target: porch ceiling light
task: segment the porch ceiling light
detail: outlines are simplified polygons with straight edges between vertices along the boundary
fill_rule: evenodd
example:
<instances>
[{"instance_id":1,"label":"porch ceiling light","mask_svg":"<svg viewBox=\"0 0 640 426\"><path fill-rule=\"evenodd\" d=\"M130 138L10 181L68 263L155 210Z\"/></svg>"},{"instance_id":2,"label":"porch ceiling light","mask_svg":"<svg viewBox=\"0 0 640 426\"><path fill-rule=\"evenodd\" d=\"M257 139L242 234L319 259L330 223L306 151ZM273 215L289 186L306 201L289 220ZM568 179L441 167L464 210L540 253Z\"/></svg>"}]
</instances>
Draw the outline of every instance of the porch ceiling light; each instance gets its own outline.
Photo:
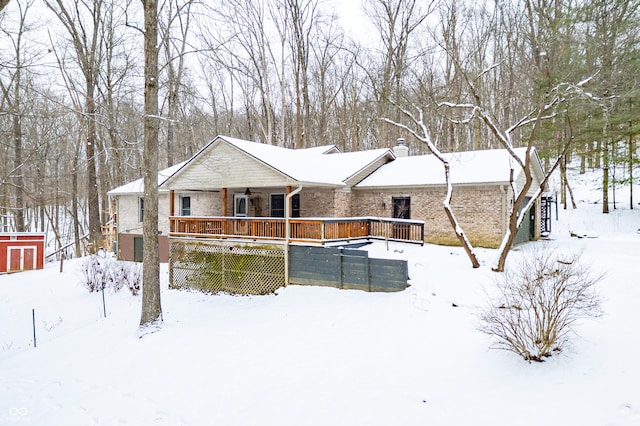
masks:
<instances>
[{"instance_id":1,"label":"porch ceiling light","mask_svg":"<svg viewBox=\"0 0 640 426\"><path fill-rule=\"evenodd\" d=\"M244 193L244 195L249 196L251 195L251 192L249 188L247 188Z\"/></svg>"}]
</instances>

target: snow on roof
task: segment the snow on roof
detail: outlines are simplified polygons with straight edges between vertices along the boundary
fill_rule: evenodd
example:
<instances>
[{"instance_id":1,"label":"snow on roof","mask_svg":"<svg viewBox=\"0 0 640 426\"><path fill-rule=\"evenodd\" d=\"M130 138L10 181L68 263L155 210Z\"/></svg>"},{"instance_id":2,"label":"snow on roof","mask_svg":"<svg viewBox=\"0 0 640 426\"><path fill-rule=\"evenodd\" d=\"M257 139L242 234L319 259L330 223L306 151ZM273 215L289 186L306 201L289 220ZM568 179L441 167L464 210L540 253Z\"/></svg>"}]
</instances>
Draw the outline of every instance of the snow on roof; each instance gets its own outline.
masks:
<instances>
[{"instance_id":1,"label":"snow on roof","mask_svg":"<svg viewBox=\"0 0 640 426\"><path fill-rule=\"evenodd\" d=\"M291 149L260 143L253 142L227 137L221 137L226 141L275 169L299 182L315 184L343 186L345 181L374 161L385 155L393 155L389 149L380 149L356 152L344 153L338 152L328 153L336 149L334 145L303 149Z\"/></svg>"},{"instance_id":2,"label":"snow on roof","mask_svg":"<svg viewBox=\"0 0 640 426\"><path fill-rule=\"evenodd\" d=\"M448 159L450 166L450 175L452 184L508 183L510 178L510 170L512 166L516 172L516 178L520 168L505 148L492 150L471 151L442 154ZM428 155L401 157L382 166L357 185L358 188L395 187L406 187L432 185L444 185L445 181L443 164L433 155ZM515 148L515 152L522 160L526 154L526 148Z\"/></svg>"},{"instance_id":3,"label":"snow on roof","mask_svg":"<svg viewBox=\"0 0 640 426\"><path fill-rule=\"evenodd\" d=\"M116 188L108 192L108 195L140 194L144 193L144 180L145 179L141 178ZM163 183L187 162L185 161L162 170L158 171L158 185L161 185Z\"/></svg>"}]
</instances>

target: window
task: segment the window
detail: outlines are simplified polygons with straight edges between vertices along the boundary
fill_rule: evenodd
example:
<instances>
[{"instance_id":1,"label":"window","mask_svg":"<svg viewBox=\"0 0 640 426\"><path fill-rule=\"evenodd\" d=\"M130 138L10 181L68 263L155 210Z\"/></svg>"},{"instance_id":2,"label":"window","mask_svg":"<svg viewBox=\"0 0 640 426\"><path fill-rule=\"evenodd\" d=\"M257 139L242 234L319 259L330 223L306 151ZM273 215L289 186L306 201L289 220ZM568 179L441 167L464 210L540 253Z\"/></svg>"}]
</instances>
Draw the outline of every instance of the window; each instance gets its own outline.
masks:
<instances>
[{"instance_id":1,"label":"window","mask_svg":"<svg viewBox=\"0 0 640 426\"><path fill-rule=\"evenodd\" d=\"M393 218L400 219L410 219L411 215L410 204L410 197L392 197L393 211Z\"/></svg>"},{"instance_id":2,"label":"window","mask_svg":"<svg viewBox=\"0 0 640 426\"><path fill-rule=\"evenodd\" d=\"M247 211L248 196L243 194L234 194L234 216L239 217L247 217Z\"/></svg>"},{"instance_id":3,"label":"window","mask_svg":"<svg viewBox=\"0 0 640 426\"><path fill-rule=\"evenodd\" d=\"M185 196L181 197L181 215L184 216L190 216L191 214L191 197L189 196Z\"/></svg>"},{"instance_id":4,"label":"window","mask_svg":"<svg viewBox=\"0 0 640 426\"><path fill-rule=\"evenodd\" d=\"M270 194L270 217L285 217L285 202L286 198L285 194ZM292 198L292 206L291 217L300 217L300 199L299 194L295 194Z\"/></svg>"},{"instance_id":5,"label":"window","mask_svg":"<svg viewBox=\"0 0 640 426\"><path fill-rule=\"evenodd\" d=\"M143 222L144 214L144 198L140 197L139 200L139 222Z\"/></svg>"}]
</instances>

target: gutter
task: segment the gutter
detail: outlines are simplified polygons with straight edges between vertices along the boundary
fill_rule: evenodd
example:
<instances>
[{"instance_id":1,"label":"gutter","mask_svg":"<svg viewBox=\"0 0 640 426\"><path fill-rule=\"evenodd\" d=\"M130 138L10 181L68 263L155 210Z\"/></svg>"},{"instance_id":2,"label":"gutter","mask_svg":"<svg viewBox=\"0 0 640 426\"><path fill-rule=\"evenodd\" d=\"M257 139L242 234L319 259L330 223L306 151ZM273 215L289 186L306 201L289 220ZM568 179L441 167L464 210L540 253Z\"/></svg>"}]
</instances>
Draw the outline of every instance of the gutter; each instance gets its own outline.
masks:
<instances>
[{"instance_id":1,"label":"gutter","mask_svg":"<svg viewBox=\"0 0 640 426\"><path fill-rule=\"evenodd\" d=\"M507 205L506 207L507 201L506 196L505 185L500 185L501 199L501 238L503 238L506 233L506 213Z\"/></svg>"}]
</instances>

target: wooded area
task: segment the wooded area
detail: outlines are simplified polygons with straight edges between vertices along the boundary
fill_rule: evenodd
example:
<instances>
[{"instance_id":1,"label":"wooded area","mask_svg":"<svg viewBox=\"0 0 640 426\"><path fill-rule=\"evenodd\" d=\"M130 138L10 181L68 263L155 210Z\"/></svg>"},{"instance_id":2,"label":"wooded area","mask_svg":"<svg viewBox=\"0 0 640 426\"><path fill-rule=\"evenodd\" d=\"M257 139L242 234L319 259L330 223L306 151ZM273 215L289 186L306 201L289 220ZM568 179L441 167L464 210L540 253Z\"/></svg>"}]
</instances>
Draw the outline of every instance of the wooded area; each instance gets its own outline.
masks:
<instances>
[{"instance_id":1,"label":"wooded area","mask_svg":"<svg viewBox=\"0 0 640 426\"><path fill-rule=\"evenodd\" d=\"M623 202L633 207L634 200L615 200L615 186L634 184L633 166L637 164L636 136L640 131L640 33L640 2L629 0L519 0L507 2L461 2L453 0L363 0L358 17L339 13L340 2L313 0L220 0L210 1L168 0L158 5L159 99L157 119L160 149L156 167L165 168L189 157L218 134L295 148L331 144L348 151L392 146L398 137L405 137L412 153L428 153L428 146L395 124L427 131L434 146L441 152L502 147L493 127L510 130L513 146L527 145L531 136L544 161L552 162L570 146L559 167L564 177L565 161L579 160L582 171L592 168L602 169L603 213ZM60 246L75 240L76 254L81 252L80 240L85 234L95 241L112 214L106 191L144 175L145 91L144 20L142 2L95 0L0 0L0 230L54 232ZM418 128L402 111L422 111L424 129ZM558 195L567 203L570 186Z\"/></svg>"}]
</instances>

